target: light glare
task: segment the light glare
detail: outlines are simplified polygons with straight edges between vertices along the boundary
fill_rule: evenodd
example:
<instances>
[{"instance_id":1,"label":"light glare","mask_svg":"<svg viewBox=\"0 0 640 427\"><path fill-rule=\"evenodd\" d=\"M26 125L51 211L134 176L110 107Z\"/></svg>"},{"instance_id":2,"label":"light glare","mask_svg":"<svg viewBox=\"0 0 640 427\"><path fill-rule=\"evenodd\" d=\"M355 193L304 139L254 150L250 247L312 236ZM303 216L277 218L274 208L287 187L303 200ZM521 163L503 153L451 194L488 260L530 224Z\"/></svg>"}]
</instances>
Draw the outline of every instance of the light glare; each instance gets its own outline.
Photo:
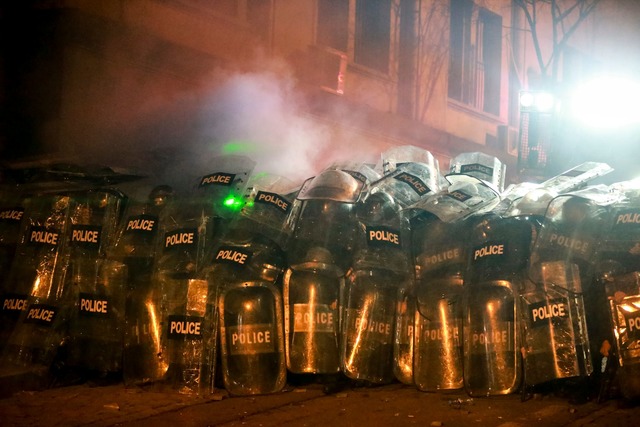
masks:
<instances>
[{"instance_id":1,"label":"light glare","mask_svg":"<svg viewBox=\"0 0 640 427\"><path fill-rule=\"evenodd\" d=\"M539 113L552 113L556 107L556 98L551 92L545 91L521 91L519 96L520 110L524 112Z\"/></svg>"},{"instance_id":2,"label":"light glare","mask_svg":"<svg viewBox=\"0 0 640 427\"><path fill-rule=\"evenodd\" d=\"M523 108L529 108L533 105L534 99L533 94L529 92L522 92L520 96L520 106Z\"/></svg>"},{"instance_id":3,"label":"light glare","mask_svg":"<svg viewBox=\"0 0 640 427\"><path fill-rule=\"evenodd\" d=\"M634 124L640 124L640 109L638 109L638 101L640 97L640 83L625 78L615 77L600 77L580 85L572 98L572 115L581 122L590 127L611 128Z\"/></svg>"}]
</instances>

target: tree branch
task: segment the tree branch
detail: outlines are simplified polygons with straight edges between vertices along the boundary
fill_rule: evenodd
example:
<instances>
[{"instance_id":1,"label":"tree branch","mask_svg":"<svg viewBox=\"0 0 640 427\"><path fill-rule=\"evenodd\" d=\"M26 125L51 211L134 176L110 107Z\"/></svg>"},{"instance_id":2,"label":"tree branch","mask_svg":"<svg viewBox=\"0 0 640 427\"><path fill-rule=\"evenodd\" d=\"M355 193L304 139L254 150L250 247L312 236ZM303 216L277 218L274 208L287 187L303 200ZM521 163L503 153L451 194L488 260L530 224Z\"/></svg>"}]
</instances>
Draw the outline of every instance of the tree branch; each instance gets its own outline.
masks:
<instances>
[{"instance_id":1,"label":"tree branch","mask_svg":"<svg viewBox=\"0 0 640 427\"><path fill-rule=\"evenodd\" d=\"M545 77L550 67L552 70L552 76L555 80L557 76L558 59L565 48L570 38L580 25L595 9L602 0L576 0L563 11L560 6L568 4L568 1L556 0L514 0L514 5L518 7L523 11L530 29L536 56L540 69L541 75ZM552 34L552 49L547 62L543 56L537 28L538 23L537 6L540 4L549 5L551 14ZM578 15L573 23L569 23L576 14Z\"/></svg>"},{"instance_id":2,"label":"tree branch","mask_svg":"<svg viewBox=\"0 0 640 427\"><path fill-rule=\"evenodd\" d=\"M535 1L515 0L514 3L522 9L524 13L532 35L532 39L537 60L541 70L542 75L546 74L546 67L542 53L539 38L537 32L537 14ZM529 10L529 6L531 6L531 11Z\"/></svg>"}]
</instances>

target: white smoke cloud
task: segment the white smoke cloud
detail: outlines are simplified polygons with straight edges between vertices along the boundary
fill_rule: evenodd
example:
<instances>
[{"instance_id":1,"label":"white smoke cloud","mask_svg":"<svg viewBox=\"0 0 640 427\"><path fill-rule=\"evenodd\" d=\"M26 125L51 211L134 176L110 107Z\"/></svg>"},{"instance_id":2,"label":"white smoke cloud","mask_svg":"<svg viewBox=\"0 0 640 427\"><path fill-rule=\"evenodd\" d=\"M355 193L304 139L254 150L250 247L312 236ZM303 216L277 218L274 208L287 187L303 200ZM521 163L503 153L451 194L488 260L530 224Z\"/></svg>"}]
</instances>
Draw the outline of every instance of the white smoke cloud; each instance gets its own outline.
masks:
<instances>
[{"instance_id":1,"label":"white smoke cloud","mask_svg":"<svg viewBox=\"0 0 640 427\"><path fill-rule=\"evenodd\" d=\"M330 129L301 114L304 109L303 101L296 92L295 83L290 76L272 70L259 72L247 72L231 75L205 99L205 104L199 112L199 118L203 137L210 140L210 144L217 149L218 154L243 154L257 161L256 172L266 172L284 176L294 180L301 180L316 173L318 166L318 156L324 146L328 145Z\"/></svg>"},{"instance_id":2,"label":"white smoke cloud","mask_svg":"<svg viewBox=\"0 0 640 427\"><path fill-rule=\"evenodd\" d=\"M343 110L329 119L312 115L304 91L300 90L291 65L284 61L256 54L254 62L233 68L217 68L182 80L162 71L163 56L152 71L128 62L108 61L83 55L75 61L71 61L65 82L62 153L76 155L84 161L138 171L169 183L190 179L195 183L198 177L213 172L214 159L230 154L247 156L257 163L253 173L265 172L279 175L299 183L335 162L345 160L376 162L380 153L360 134L352 130L358 126L342 126L358 119L352 111ZM127 48L120 40L105 51L105 57L109 59L109 52Z\"/></svg>"}]
</instances>

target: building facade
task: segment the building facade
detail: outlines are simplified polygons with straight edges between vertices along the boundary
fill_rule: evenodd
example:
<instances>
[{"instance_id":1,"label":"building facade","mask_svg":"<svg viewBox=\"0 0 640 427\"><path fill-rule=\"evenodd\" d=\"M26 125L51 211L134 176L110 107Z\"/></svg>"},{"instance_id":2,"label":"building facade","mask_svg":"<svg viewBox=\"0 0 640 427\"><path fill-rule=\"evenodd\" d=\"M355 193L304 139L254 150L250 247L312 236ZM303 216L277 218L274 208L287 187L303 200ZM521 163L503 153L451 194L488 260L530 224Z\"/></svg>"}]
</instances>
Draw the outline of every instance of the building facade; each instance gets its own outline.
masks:
<instances>
[{"instance_id":1,"label":"building facade","mask_svg":"<svg viewBox=\"0 0 640 427\"><path fill-rule=\"evenodd\" d=\"M510 181L517 180L517 160L521 123L518 102L519 90L534 87L550 76L556 81L586 73L594 63L637 65L640 49L631 42L637 33L638 8L633 1L602 0L563 45L561 54L553 51L553 29L547 2L539 1L536 25L541 51L537 52L532 41L532 30L520 4L532 3L515 0L124 0L114 1L63 0L22 2L14 6L3 6L2 102L4 113L1 150L6 160L35 155L75 153L98 161L113 162L115 154L143 148L169 158L179 150L224 152L239 147L239 151L260 158L296 150L306 152L303 175L338 160L377 162L380 153L393 145L415 145L431 151L445 170L450 158L463 151L482 151L496 156L507 164ZM540 70L539 58L553 54L560 59L550 70Z\"/></svg>"}]
</instances>

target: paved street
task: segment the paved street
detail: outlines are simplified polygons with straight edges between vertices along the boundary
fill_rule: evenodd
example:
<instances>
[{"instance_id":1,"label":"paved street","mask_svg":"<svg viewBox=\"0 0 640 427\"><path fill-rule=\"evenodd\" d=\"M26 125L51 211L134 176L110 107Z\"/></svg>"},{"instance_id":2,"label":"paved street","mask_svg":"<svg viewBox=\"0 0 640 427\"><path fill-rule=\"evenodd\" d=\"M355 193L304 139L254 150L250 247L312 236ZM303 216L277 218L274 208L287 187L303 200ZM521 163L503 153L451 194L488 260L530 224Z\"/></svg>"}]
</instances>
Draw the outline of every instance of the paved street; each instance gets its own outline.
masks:
<instances>
[{"instance_id":1,"label":"paved street","mask_svg":"<svg viewBox=\"0 0 640 427\"><path fill-rule=\"evenodd\" d=\"M100 387L82 385L32 392L19 392L0 400L0 425L7 426L159 426L165 425L184 426L323 426L460 426L511 427L537 425L544 426L636 426L640 417L640 407L624 408L621 401L613 400L600 404L593 402L573 406L566 398L541 396L522 402L519 395L471 399L462 392L447 394L423 393L412 387L396 384L379 387L348 388L333 394L325 394L319 385L313 384L308 387L290 387L278 394L250 397L230 397L223 391L205 398L166 393L158 393L138 388L127 389L122 384Z\"/></svg>"}]
</instances>

